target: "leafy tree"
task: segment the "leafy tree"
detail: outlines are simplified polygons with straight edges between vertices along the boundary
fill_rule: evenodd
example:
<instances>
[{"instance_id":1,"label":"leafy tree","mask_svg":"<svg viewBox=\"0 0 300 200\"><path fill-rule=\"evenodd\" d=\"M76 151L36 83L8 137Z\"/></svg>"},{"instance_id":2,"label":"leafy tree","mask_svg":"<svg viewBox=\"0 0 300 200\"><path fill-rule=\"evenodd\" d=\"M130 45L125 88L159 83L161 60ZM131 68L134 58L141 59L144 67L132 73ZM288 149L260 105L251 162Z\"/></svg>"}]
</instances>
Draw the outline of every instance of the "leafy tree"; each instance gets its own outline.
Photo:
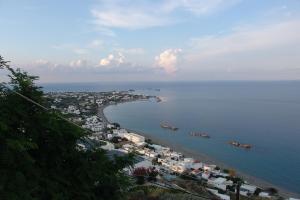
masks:
<instances>
[{"instance_id":1,"label":"leafy tree","mask_svg":"<svg viewBox=\"0 0 300 200\"><path fill-rule=\"evenodd\" d=\"M148 144L154 144L152 143L154 142L150 139L148 138L144 141L147 143L149 143L146 145L150 146ZM149 148L149 147L148 146L148 148Z\"/></svg>"},{"instance_id":2,"label":"leafy tree","mask_svg":"<svg viewBox=\"0 0 300 200\"><path fill-rule=\"evenodd\" d=\"M258 194L262 192L262 189L258 188L257 187L254 193L255 197L256 196L260 195Z\"/></svg>"},{"instance_id":3,"label":"leafy tree","mask_svg":"<svg viewBox=\"0 0 300 200\"><path fill-rule=\"evenodd\" d=\"M86 132L63 119L60 114L52 110L46 110L36 105L34 102L44 105L46 104L41 88L34 83L38 78L20 70L11 68L5 60L0 56L0 69L8 69L10 81L7 85L10 89L0 84L0 194L0 199L101 199L121 199L129 184L129 179L120 171L125 167L132 164L132 157L116 157L112 160L108 158L103 150L91 149L85 152L77 150L77 142L87 135Z\"/></svg>"},{"instance_id":4,"label":"leafy tree","mask_svg":"<svg viewBox=\"0 0 300 200\"><path fill-rule=\"evenodd\" d=\"M120 124L115 122L113 123L112 123L116 128L120 128Z\"/></svg>"},{"instance_id":5,"label":"leafy tree","mask_svg":"<svg viewBox=\"0 0 300 200\"><path fill-rule=\"evenodd\" d=\"M279 191L275 188L271 187L266 189L268 190L267 191L271 193L273 195L277 194L278 192Z\"/></svg>"},{"instance_id":6,"label":"leafy tree","mask_svg":"<svg viewBox=\"0 0 300 200\"><path fill-rule=\"evenodd\" d=\"M122 138L118 136L114 136L110 141L113 143L120 143L122 140Z\"/></svg>"},{"instance_id":7,"label":"leafy tree","mask_svg":"<svg viewBox=\"0 0 300 200\"><path fill-rule=\"evenodd\" d=\"M158 158L153 158L151 162L152 162L152 165L157 165L158 163Z\"/></svg>"}]
</instances>

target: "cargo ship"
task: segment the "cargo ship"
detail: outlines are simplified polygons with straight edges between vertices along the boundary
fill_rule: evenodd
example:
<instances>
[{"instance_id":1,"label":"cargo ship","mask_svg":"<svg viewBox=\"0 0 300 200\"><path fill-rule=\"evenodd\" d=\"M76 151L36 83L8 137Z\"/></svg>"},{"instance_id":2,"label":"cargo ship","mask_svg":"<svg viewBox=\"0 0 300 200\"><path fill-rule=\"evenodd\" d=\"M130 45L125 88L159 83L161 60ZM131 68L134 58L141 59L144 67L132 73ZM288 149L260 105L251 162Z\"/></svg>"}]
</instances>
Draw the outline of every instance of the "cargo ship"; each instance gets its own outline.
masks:
<instances>
[{"instance_id":1,"label":"cargo ship","mask_svg":"<svg viewBox=\"0 0 300 200\"><path fill-rule=\"evenodd\" d=\"M160 124L161 128L169 129L173 131L177 131L178 129L178 128L171 125L167 123L163 122Z\"/></svg>"},{"instance_id":2,"label":"cargo ship","mask_svg":"<svg viewBox=\"0 0 300 200\"><path fill-rule=\"evenodd\" d=\"M205 132L190 132L190 135L193 136L197 137L210 138L210 136Z\"/></svg>"},{"instance_id":3,"label":"cargo ship","mask_svg":"<svg viewBox=\"0 0 300 200\"><path fill-rule=\"evenodd\" d=\"M236 141L229 141L229 144L233 146L247 149L251 149L252 147L252 145L248 144L242 144Z\"/></svg>"}]
</instances>

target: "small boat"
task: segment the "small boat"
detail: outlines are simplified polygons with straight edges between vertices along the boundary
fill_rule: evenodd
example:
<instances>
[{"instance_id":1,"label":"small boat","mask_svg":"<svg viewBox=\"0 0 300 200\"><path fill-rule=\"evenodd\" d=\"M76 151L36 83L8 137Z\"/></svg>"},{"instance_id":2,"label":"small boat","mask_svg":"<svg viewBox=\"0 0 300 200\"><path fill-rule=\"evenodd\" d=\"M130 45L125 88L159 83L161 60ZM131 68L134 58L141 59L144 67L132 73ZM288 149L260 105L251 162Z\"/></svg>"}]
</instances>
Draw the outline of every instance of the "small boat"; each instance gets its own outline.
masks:
<instances>
[{"instance_id":1,"label":"small boat","mask_svg":"<svg viewBox=\"0 0 300 200\"><path fill-rule=\"evenodd\" d=\"M252 148L252 145L248 144L241 144L240 147L248 149Z\"/></svg>"},{"instance_id":2,"label":"small boat","mask_svg":"<svg viewBox=\"0 0 300 200\"><path fill-rule=\"evenodd\" d=\"M229 144L233 146L243 148L248 149L252 148L252 145L248 144L242 144L236 141L229 141Z\"/></svg>"},{"instance_id":3,"label":"small boat","mask_svg":"<svg viewBox=\"0 0 300 200\"><path fill-rule=\"evenodd\" d=\"M163 128L168 129L169 129L173 131L177 131L178 129L178 128L171 125L167 123L163 122L159 125Z\"/></svg>"},{"instance_id":4,"label":"small boat","mask_svg":"<svg viewBox=\"0 0 300 200\"><path fill-rule=\"evenodd\" d=\"M190 135L193 136L197 137L210 138L210 136L205 132L190 132Z\"/></svg>"}]
</instances>

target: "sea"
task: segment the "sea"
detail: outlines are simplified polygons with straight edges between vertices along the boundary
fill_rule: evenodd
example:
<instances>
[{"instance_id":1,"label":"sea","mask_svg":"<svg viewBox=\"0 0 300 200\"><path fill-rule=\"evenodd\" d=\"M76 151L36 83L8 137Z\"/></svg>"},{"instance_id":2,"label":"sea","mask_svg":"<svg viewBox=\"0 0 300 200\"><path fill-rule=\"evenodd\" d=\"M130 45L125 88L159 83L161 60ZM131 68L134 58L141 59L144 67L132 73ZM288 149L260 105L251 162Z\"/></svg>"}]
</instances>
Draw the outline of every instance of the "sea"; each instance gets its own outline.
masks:
<instances>
[{"instance_id":1,"label":"sea","mask_svg":"<svg viewBox=\"0 0 300 200\"><path fill-rule=\"evenodd\" d=\"M293 192L300 194L300 81L200 81L198 82L141 82L111 83L107 82L101 83L42 84L45 91L115 91L134 89L135 93L160 96L163 101L159 102L154 100L125 103L107 107L104 112L109 120L120 123L122 127L146 133L169 143L187 148L196 152L203 153L232 167L242 172L261 179ZM227 143L233 140L254 146L249 150L233 147ZM160 128L160 122L167 122L179 128L176 132ZM205 132L210 135L210 139L190 136L190 131Z\"/></svg>"}]
</instances>

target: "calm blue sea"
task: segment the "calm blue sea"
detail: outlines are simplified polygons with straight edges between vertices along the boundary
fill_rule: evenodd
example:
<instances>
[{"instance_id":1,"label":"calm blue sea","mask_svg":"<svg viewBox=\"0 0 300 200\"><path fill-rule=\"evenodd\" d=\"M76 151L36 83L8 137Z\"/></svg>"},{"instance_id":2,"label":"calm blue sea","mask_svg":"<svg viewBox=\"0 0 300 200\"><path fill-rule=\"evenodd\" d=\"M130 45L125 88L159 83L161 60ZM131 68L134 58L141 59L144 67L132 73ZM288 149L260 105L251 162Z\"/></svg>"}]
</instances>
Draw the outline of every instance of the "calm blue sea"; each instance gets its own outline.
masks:
<instances>
[{"instance_id":1,"label":"calm blue sea","mask_svg":"<svg viewBox=\"0 0 300 200\"><path fill-rule=\"evenodd\" d=\"M139 102L127 103L109 107L105 111L106 116L112 121L119 122L123 127L152 134L156 137L208 155L248 174L258 177L294 192L300 193L300 81L256 82L219 81L220 82L144 83L98 83L76 84L52 84L44 85L46 91L101 91L135 89L141 93L157 95L163 97L166 101L158 103L154 102ZM238 149L228 145L228 140L237 140L243 143L251 143L254 147L250 151ZM178 133L172 134L159 127L160 121L166 121L179 127ZM212 139L195 138L188 135L190 131L207 131ZM152 90L157 88L161 91Z\"/></svg>"}]
</instances>

